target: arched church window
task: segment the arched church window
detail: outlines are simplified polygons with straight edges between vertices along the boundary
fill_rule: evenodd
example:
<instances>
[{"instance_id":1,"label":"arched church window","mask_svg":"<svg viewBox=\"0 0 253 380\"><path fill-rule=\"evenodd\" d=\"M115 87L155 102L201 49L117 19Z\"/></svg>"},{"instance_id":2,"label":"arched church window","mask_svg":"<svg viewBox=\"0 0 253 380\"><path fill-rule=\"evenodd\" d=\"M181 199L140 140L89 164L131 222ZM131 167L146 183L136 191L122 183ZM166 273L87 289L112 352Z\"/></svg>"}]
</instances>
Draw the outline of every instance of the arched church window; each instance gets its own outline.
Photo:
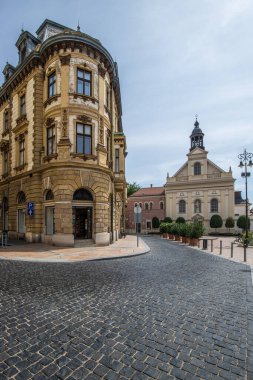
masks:
<instances>
[{"instance_id":1,"label":"arched church window","mask_svg":"<svg viewBox=\"0 0 253 380\"><path fill-rule=\"evenodd\" d=\"M186 204L185 200L180 200L179 203L179 213L185 213L186 211Z\"/></svg>"}]
</instances>

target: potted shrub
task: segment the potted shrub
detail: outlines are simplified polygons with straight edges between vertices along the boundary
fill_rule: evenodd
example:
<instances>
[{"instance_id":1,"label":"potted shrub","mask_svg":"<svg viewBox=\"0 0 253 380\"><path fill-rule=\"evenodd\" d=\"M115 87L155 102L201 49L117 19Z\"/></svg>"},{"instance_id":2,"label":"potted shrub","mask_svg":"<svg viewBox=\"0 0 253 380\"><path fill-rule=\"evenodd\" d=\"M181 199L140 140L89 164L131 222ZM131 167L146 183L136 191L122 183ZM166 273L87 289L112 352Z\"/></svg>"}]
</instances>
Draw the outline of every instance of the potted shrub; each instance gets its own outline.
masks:
<instances>
[{"instance_id":1,"label":"potted shrub","mask_svg":"<svg viewBox=\"0 0 253 380\"><path fill-rule=\"evenodd\" d=\"M171 229L171 231L175 237L176 242L177 241L180 241L180 225L176 223L174 223Z\"/></svg>"},{"instance_id":2,"label":"potted shrub","mask_svg":"<svg viewBox=\"0 0 253 380\"><path fill-rule=\"evenodd\" d=\"M191 230L190 236L191 240L190 241L190 245L195 246L199 245L198 244L198 239L203 235L204 231L204 229L201 223L193 223Z\"/></svg>"},{"instance_id":3,"label":"potted shrub","mask_svg":"<svg viewBox=\"0 0 253 380\"><path fill-rule=\"evenodd\" d=\"M182 239L182 243L186 244L184 243L186 243L186 239L187 225L186 223L181 223L180 226L180 235Z\"/></svg>"},{"instance_id":4,"label":"potted shrub","mask_svg":"<svg viewBox=\"0 0 253 380\"><path fill-rule=\"evenodd\" d=\"M188 223L186 225L186 230L185 234L186 236L185 241L186 245L188 243L189 245L190 241L191 232L192 228L192 224Z\"/></svg>"},{"instance_id":5,"label":"potted shrub","mask_svg":"<svg viewBox=\"0 0 253 380\"><path fill-rule=\"evenodd\" d=\"M163 238L167 238L168 234L167 223L161 223L160 226L160 233L162 234Z\"/></svg>"},{"instance_id":6,"label":"potted shrub","mask_svg":"<svg viewBox=\"0 0 253 380\"><path fill-rule=\"evenodd\" d=\"M172 232L172 228L174 224L173 221L172 223L168 223L168 229L169 239L173 240L174 238L174 236Z\"/></svg>"}]
</instances>

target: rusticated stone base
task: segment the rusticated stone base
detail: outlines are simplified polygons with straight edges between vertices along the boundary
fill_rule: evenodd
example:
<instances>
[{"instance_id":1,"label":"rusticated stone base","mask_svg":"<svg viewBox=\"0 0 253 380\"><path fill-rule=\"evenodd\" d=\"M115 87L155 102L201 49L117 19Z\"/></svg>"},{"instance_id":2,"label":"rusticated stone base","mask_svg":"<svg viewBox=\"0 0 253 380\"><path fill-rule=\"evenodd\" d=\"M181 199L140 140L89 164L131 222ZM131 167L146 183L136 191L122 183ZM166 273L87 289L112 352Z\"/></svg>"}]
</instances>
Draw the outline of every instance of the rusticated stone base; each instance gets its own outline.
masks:
<instances>
[{"instance_id":1,"label":"rusticated stone base","mask_svg":"<svg viewBox=\"0 0 253 380\"><path fill-rule=\"evenodd\" d=\"M60 233L52 235L52 244L56 246L63 246L74 247L74 238L73 234L61 234Z\"/></svg>"}]
</instances>

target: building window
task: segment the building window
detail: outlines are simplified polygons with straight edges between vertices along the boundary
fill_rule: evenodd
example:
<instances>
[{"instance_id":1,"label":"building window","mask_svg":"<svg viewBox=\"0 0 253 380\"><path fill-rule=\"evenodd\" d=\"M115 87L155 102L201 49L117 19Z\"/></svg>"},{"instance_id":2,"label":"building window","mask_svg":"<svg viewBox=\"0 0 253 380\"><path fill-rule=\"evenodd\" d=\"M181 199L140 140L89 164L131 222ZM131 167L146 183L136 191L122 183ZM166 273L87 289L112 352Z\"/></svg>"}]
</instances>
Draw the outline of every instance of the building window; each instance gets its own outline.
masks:
<instances>
[{"instance_id":1,"label":"building window","mask_svg":"<svg viewBox=\"0 0 253 380\"><path fill-rule=\"evenodd\" d=\"M78 123L76 125L76 149L77 153L82 154L91 154L92 152L92 127L89 125Z\"/></svg>"},{"instance_id":2,"label":"building window","mask_svg":"<svg viewBox=\"0 0 253 380\"><path fill-rule=\"evenodd\" d=\"M56 74L55 72L53 73L52 74L48 76L48 98L52 97L52 96L56 95Z\"/></svg>"},{"instance_id":3,"label":"building window","mask_svg":"<svg viewBox=\"0 0 253 380\"><path fill-rule=\"evenodd\" d=\"M148 210L149 208L149 206L147 202L145 204L145 210Z\"/></svg>"},{"instance_id":4,"label":"building window","mask_svg":"<svg viewBox=\"0 0 253 380\"><path fill-rule=\"evenodd\" d=\"M142 208L142 203L139 203L140 208Z\"/></svg>"},{"instance_id":5,"label":"building window","mask_svg":"<svg viewBox=\"0 0 253 380\"><path fill-rule=\"evenodd\" d=\"M26 196L24 192L22 191L20 191L17 195L17 204L21 205L22 204L26 203Z\"/></svg>"},{"instance_id":6,"label":"building window","mask_svg":"<svg viewBox=\"0 0 253 380\"><path fill-rule=\"evenodd\" d=\"M51 155L55 153L55 127L53 126L48 128L47 129L47 155Z\"/></svg>"},{"instance_id":7,"label":"building window","mask_svg":"<svg viewBox=\"0 0 253 380\"><path fill-rule=\"evenodd\" d=\"M218 200L216 199L212 199L210 203L210 211L211 213L216 212L218 212Z\"/></svg>"},{"instance_id":8,"label":"building window","mask_svg":"<svg viewBox=\"0 0 253 380\"><path fill-rule=\"evenodd\" d=\"M194 165L194 175L201 175L201 164L198 162L197 161Z\"/></svg>"},{"instance_id":9,"label":"building window","mask_svg":"<svg viewBox=\"0 0 253 380\"><path fill-rule=\"evenodd\" d=\"M92 76L91 72L80 69L77 69L77 93L80 94L88 96L91 96L91 80Z\"/></svg>"},{"instance_id":10,"label":"building window","mask_svg":"<svg viewBox=\"0 0 253 380\"><path fill-rule=\"evenodd\" d=\"M160 203L160 209L163 210L164 208L164 202L162 200Z\"/></svg>"},{"instance_id":11,"label":"building window","mask_svg":"<svg viewBox=\"0 0 253 380\"><path fill-rule=\"evenodd\" d=\"M3 174L8 174L8 167L9 157L9 153L7 149L3 151Z\"/></svg>"},{"instance_id":12,"label":"building window","mask_svg":"<svg viewBox=\"0 0 253 380\"><path fill-rule=\"evenodd\" d=\"M19 140L19 164L20 166L25 164L25 140L21 140L20 142Z\"/></svg>"},{"instance_id":13,"label":"building window","mask_svg":"<svg viewBox=\"0 0 253 380\"><path fill-rule=\"evenodd\" d=\"M198 198L196 201L195 199L194 206L194 212L197 213L201 213L201 202Z\"/></svg>"},{"instance_id":14,"label":"building window","mask_svg":"<svg viewBox=\"0 0 253 380\"><path fill-rule=\"evenodd\" d=\"M20 98L20 114L21 116L26 114L26 108L25 95L22 95Z\"/></svg>"},{"instance_id":15,"label":"building window","mask_svg":"<svg viewBox=\"0 0 253 380\"><path fill-rule=\"evenodd\" d=\"M138 205L138 203L134 203L136 204L133 206L137 207Z\"/></svg>"},{"instance_id":16,"label":"building window","mask_svg":"<svg viewBox=\"0 0 253 380\"><path fill-rule=\"evenodd\" d=\"M150 202L149 207L150 205L150 210L154 209L153 208L153 202Z\"/></svg>"},{"instance_id":17,"label":"building window","mask_svg":"<svg viewBox=\"0 0 253 380\"><path fill-rule=\"evenodd\" d=\"M108 135L107 136L107 140L106 138L107 146L107 160L109 163L110 157L110 139Z\"/></svg>"},{"instance_id":18,"label":"building window","mask_svg":"<svg viewBox=\"0 0 253 380\"><path fill-rule=\"evenodd\" d=\"M50 201L54 200L54 195L52 191L52 190L49 189L49 191L48 189L45 195L45 199L46 201Z\"/></svg>"},{"instance_id":19,"label":"building window","mask_svg":"<svg viewBox=\"0 0 253 380\"><path fill-rule=\"evenodd\" d=\"M151 221L146 221L146 228L150 230L151 228Z\"/></svg>"},{"instance_id":20,"label":"building window","mask_svg":"<svg viewBox=\"0 0 253 380\"><path fill-rule=\"evenodd\" d=\"M186 204L185 200L180 200L179 203L179 213L185 213L186 211Z\"/></svg>"},{"instance_id":21,"label":"building window","mask_svg":"<svg viewBox=\"0 0 253 380\"><path fill-rule=\"evenodd\" d=\"M115 150L115 172L118 173L119 173L119 150L117 147Z\"/></svg>"},{"instance_id":22,"label":"building window","mask_svg":"<svg viewBox=\"0 0 253 380\"><path fill-rule=\"evenodd\" d=\"M4 131L8 131L10 128L10 114L8 109L6 112L5 110L4 117Z\"/></svg>"}]
</instances>

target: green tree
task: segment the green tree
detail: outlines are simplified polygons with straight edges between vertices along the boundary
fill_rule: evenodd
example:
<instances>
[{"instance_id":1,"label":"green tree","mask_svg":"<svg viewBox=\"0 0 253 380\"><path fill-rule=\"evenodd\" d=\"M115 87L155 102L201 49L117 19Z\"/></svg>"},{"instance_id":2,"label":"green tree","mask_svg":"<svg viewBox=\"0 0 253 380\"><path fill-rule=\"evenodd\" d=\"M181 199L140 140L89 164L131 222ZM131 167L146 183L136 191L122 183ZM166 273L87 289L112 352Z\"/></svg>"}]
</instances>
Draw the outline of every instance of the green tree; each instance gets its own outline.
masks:
<instances>
[{"instance_id":1,"label":"green tree","mask_svg":"<svg viewBox=\"0 0 253 380\"><path fill-rule=\"evenodd\" d=\"M215 228L215 230L222 227L223 223L221 216L217 214L216 214L212 216L210 220L210 226L211 228Z\"/></svg>"},{"instance_id":2,"label":"green tree","mask_svg":"<svg viewBox=\"0 0 253 380\"><path fill-rule=\"evenodd\" d=\"M234 228L235 223L233 218L232 217L228 217L226 220L225 225L225 227L229 229L229 232L231 228Z\"/></svg>"},{"instance_id":3,"label":"green tree","mask_svg":"<svg viewBox=\"0 0 253 380\"><path fill-rule=\"evenodd\" d=\"M165 223L172 223L172 219L169 217L165 217L164 220Z\"/></svg>"},{"instance_id":4,"label":"green tree","mask_svg":"<svg viewBox=\"0 0 253 380\"><path fill-rule=\"evenodd\" d=\"M245 215L241 215L241 217L240 215L237 221L237 227L241 228L244 232L246 229L246 217ZM248 217L248 229L250 229L250 220Z\"/></svg>"},{"instance_id":5,"label":"green tree","mask_svg":"<svg viewBox=\"0 0 253 380\"><path fill-rule=\"evenodd\" d=\"M176 223L182 224L187 222L185 220L183 217L179 217L176 219Z\"/></svg>"},{"instance_id":6,"label":"green tree","mask_svg":"<svg viewBox=\"0 0 253 380\"><path fill-rule=\"evenodd\" d=\"M158 218L157 217L153 217L152 222L152 228L159 228L160 224L160 222Z\"/></svg>"},{"instance_id":7,"label":"green tree","mask_svg":"<svg viewBox=\"0 0 253 380\"><path fill-rule=\"evenodd\" d=\"M141 186L135 182L131 183L128 183L127 186L127 195L128 197L135 193L137 191L141 188Z\"/></svg>"}]
</instances>

